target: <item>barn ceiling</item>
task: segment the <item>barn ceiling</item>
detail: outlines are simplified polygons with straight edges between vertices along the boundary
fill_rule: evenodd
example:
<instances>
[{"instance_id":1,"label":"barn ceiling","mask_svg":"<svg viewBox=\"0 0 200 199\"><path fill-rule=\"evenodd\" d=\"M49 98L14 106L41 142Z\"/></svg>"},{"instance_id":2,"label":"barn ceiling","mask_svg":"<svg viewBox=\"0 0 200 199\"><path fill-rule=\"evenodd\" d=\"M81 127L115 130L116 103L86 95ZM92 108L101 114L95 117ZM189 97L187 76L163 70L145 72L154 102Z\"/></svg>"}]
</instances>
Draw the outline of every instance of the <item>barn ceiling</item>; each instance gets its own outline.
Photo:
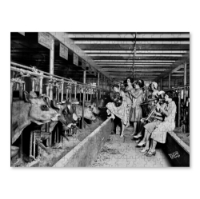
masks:
<instances>
[{"instance_id":1,"label":"barn ceiling","mask_svg":"<svg viewBox=\"0 0 200 199\"><path fill-rule=\"evenodd\" d=\"M122 80L131 75L136 79L153 80L163 76L180 64L189 61L189 32L169 32L165 33L159 32L138 32L126 33L118 32L111 33L95 32L91 33L87 32L69 32L71 33L66 33L69 38L73 40L74 44L79 46L95 63L98 67L99 70L104 72L110 77L118 80ZM184 74L177 70L172 73L179 73L179 76Z\"/></svg>"},{"instance_id":2,"label":"barn ceiling","mask_svg":"<svg viewBox=\"0 0 200 199\"><path fill-rule=\"evenodd\" d=\"M148 81L157 80L162 77L164 77L171 71L173 71L172 77L179 77L183 76L182 66L175 70L172 70L184 62L189 63L189 50L190 36L188 32L126 32L69 32L64 34L65 39L68 38L72 42L74 46L80 48L82 52L91 62L91 67L95 67L103 74L113 80L124 80L127 76L132 76L136 79L142 79ZM49 50L38 43L38 32L25 33L25 37L19 33L11 33L11 61L23 64L29 66L34 66L44 71L49 72ZM81 58L77 67L73 63L73 50L69 49L68 61L59 56L59 45L60 41L56 38L55 45L55 59L54 64L55 70L55 74L73 79L79 81L83 81L83 69L81 66ZM87 73L87 77L97 79L96 75L91 73Z\"/></svg>"}]
</instances>

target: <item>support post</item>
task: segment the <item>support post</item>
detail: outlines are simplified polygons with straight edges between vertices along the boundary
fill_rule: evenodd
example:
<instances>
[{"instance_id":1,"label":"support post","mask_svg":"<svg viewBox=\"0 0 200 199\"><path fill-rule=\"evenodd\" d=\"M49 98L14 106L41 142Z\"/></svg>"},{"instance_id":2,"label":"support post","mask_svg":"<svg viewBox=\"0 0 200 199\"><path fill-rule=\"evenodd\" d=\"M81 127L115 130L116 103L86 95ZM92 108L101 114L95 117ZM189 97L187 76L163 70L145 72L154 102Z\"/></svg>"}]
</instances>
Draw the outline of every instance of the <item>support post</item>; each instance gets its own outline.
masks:
<instances>
[{"instance_id":1,"label":"support post","mask_svg":"<svg viewBox=\"0 0 200 199\"><path fill-rule=\"evenodd\" d=\"M187 63L185 63L184 66L184 105L186 102L186 92L187 78Z\"/></svg>"},{"instance_id":2,"label":"support post","mask_svg":"<svg viewBox=\"0 0 200 199\"><path fill-rule=\"evenodd\" d=\"M180 115L181 111L181 91L182 90L178 91L178 122L177 126L180 127L181 113Z\"/></svg>"},{"instance_id":3,"label":"support post","mask_svg":"<svg viewBox=\"0 0 200 199\"><path fill-rule=\"evenodd\" d=\"M20 83L19 88L19 95L20 99L23 99L23 93L24 83Z\"/></svg>"},{"instance_id":4,"label":"support post","mask_svg":"<svg viewBox=\"0 0 200 199\"><path fill-rule=\"evenodd\" d=\"M99 91L99 100L101 97L101 88Z\"/></svg>"},{"instance_id":5,"label":"support post","mask_svg":"<svg viewBox=\"0 0 200 199\"><path fill-rule=\"evenodd\" d=\"M41 74L39 81L39 94L41 95L43 91L43 76Z\"/></svg>"},{"instance_id":6,"label":"support post","mask_svg":"<svg viewBox=\"0 0 200 199\"><path fill-rule=\"evenodd\" d=\"M187 78L187 63L185 63L184 66L184 91L183 95L184 105L184 121L186 118L186 96L187 88L186 90Z\"/></svg>"},{"instance_id":7,"label":"support post","mask_svg":"<svg viewBox=\"0 0 200 199\"><path fill-rule=\"evenodd\" d=\"M23 159L23 133L21 133L20 140L20 158ZM20 99L23 99L23 86L24 88L23 84L25 83L19 83L19 95Z\"/></svg>"},{"instance_id":8,"label":"support post","mask_svg":"<svg viewBox=\"0 0 200 199\"><path fill-rule=\"evenodd\" d=\"M86 77L86 70L84 70L83 75L83 85L84 83L83 95L82 108L82 130L84 127L84 110L85 96L85 91Z\"/></svg>"},{"instance_id":9,"label":"support post","mask_svg":"<svg viewBox=\"0 0 200 199\"><path fill-rule=\"evenodd\" d=\"M61 103L63 100L64 88L64 80L62 80L61 85Z\"/></svg>"},{"instance_id":10,"label":"support post","mask_svg":"<svg viewBox=\"0 0 200 199\"><path fill-rule=\"evenodd\" d=\"M13 82L11 82L10 85L10 97L11 95L10 101L11 105L11 109L12 111L12 107L13 93Z\"/></svg>"},{"instance_id":11,"label":"support post","mask_svg":"<svg viewBox=\"0 0 200 199\"><path fill-rule=\"evenodd\" d=\"M35 131L33 131L33 156L35 159L36 151L36 138Z\"/></svg>"},{"instance_id":12,"label":"support post","mask_svg":"<svg viewBox=\"0 0 200 199\"><path fill-rule=\"evenodd\" d=\"M72 99L72 85L70 85L69 100L71 101Z\"/></svg>"},{"instance_id":13,"label":"support post","mask_svg":"<svg viewBox=\"0 0 200 199\"><path fill-rule=\"evenodd\" d=\"M11 115L12 113L12 108L13 94L13 83L11 80L10 87L10 105ZM12 142L12 129L13 131L12 126L12 115L11 117L11 134L10 136L11 140L11 144Z\"/></svg>"},{"instance_id":14,"label":"support post","mask_svg":"<svg viewBox=\"0 0 200 199\"><path fill-rule=\"evenodd\" d=\"M52 39L50 51L50 62L49 71L50 75L54 75L54 55L55 51L54 44L54 39ZM48 86L50 87L49 90L49 95L50 99L54 100L53 99L53 85L52 83ZM47 140L48 146L51 146L52 140L52 135L50 135L48 141ZM49 134L49 122L47 125L47 131Z\"/></svg>"},{"instance_id":15,"label":"support post","mask_svg":"<svg viewBox=\"0 0 200 199\"><path fill-rule=\"evenodd\" d=\"M77 93L77 84L75 82L74 87L74 97L76 101L77 95L76 97Z\"/></svg>"},{"instance_id":16,"label":"support post","mask_svg":"<svg viewBox=\"0 0 200 199\"><path fill-rule=\"evenodd\" d=\"M34 93L35 89L35 79L33 78L31 78L32 82L32 90Z\"/></svg>"},{"instance_id":17,"label":"support post","mask_svg":"<svg viewBox=\"0 0 200 199\"><path fill-rule=\"evenodd\" d=\"M68 85L66 88L66 100L68 100L68 96L69 92Z\"/></svg>"},{"instance_id":18,"label":"support post","mask_svg":"<svg viewBox=\"0 0 200 199\"><path fill-rule=\"evenodd\" d=\"M59 101L59 97L57 96L59 96L59 92L58 85L56 85L56 96L55 97L57 101Z\"/></svg>"},{"instance_id":19,"label":"support post","mask_svg":"<svg viewBox=\"0 0 200 199\"><path fill-rule=\"evenodd\" d=\"M54 50L55 52L54 43L54 39L52 39L51 47L50 52L50 60L49 73L52 75L54 75L54 52L55 54ZM53 87L51 84L50 91L50 98L53 99Z\"/></svg>"},{"instance_id":20,"label":"support post","mask_svg":"<svg viewBox=\"0 0 200 199\"><path fill-rule=\"evenodd\" d=\"M49 85L47 85L46 88L46 95L49 96Z\"/></svg>"},{"instance_id":21,"label":"support post","mask_svg":"<svg viewBox=\"0 0 200 199\"><path fill-rule=\"evenodd\" d=\"M33 142L33 131L31 131L30 134L29 147L29 156L32 156L32 152Z\"/></svg>"},{"instance_id":22,"label":"support post","mask_svg":"<svg viewBox=\"0 0 200 199\"><path fill-rule=\"evenodd\" d=\"M49 90L50 84L48 84L46 88L46 95L49 96ZM48 132L49 132L49 123L46 123L45 126L45 131ZM50 142L48 138L46 141L46 145L49 146L50 146Z\"/></svg>"},{"instance_id":23,"label":"support post","mask_svg":"<svg viewBox=\"0 0 200 199\"><path fill-rule=\"evenodd\" d=\"M86 101L88 101L88 90L86 93Z\"/></svg>"},{"instance_id":24,"label":"support post","mask_svg":"<svg viewBox=\"0 0 200 199\"><path fill-rule=\"evenodd\" d=\"M99 83L100 73L98 71L97 80L97 88L99 88ZM99 89L97 89L97 99L99 99Z\"/></svg>"},{"instance_id":25,"label":"support post","mask_svg":"<svg viewBox=\"0 0 200 199\"><path fill-rule=\"evenodd\" d=\"M167 88L171 89L171 74L169 74L169 85L168 83L169 87Z\"/></svg>"}]
</instances>

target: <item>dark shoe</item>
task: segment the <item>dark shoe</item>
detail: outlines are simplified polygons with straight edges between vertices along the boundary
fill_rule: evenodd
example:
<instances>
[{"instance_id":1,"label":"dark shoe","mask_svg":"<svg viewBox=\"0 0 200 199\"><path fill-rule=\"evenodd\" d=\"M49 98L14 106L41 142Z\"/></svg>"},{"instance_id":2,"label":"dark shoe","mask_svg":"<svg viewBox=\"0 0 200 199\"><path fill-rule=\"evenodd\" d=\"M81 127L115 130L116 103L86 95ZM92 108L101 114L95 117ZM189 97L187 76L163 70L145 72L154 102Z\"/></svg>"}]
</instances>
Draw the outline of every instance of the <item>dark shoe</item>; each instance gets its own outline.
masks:
<instances>
[{"instance_id":1,"label":"dark shoe","mask_svg":"<svg viewBox=\"0 0 200 199\"><path fill-rule=\"evenodd\" d=\"M111 132L112 135L117 133L114 131Z\"/></svg>"}]
</instances>

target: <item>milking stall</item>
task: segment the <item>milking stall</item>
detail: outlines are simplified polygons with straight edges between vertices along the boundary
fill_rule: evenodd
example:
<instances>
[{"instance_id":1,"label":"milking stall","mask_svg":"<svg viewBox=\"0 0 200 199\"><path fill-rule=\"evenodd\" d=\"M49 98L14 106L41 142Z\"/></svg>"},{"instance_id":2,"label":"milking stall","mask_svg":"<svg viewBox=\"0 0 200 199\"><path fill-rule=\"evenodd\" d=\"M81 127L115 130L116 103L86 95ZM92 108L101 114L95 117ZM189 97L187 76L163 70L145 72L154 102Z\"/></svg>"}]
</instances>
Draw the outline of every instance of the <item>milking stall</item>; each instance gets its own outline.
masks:
<instances>
[{"instance_id":1,"label":"milking stall","mask_svg":"<svg viewBox=\"0 0 200 199\"><path fill-rule=\"evenodd\" d=\"M10 32L11 46L11 60L10 67L11 77L10 81L11 111L11 124L10 163L11 167L113 167L125 168L162 167L190 167L190 161L190 32L185 32Z\"/></svg>"}]
</instances>

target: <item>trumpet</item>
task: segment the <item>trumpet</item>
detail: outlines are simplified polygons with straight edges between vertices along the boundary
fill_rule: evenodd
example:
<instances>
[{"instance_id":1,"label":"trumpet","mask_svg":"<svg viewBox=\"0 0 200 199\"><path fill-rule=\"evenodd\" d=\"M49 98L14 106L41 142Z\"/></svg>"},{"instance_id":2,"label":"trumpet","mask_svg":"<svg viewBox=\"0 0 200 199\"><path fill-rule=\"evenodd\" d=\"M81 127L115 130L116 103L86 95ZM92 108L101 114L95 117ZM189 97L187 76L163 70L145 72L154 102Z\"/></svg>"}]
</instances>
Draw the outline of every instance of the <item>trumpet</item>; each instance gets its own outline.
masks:
<instances>
[{"instance_id":1,"label":"trumpet","mask_svg":"<svg viewBox=\"0 0 200 199\"><path fill-rule=\"evenodd\" d=\"M142 118L141 121L149 121L152 116L154 113L157 107L156 105L149 114L147 118Z\"/></svg>"},{"instance_id":2,"label":"trumpet","mask_svg":"<svg viewBox=\"0 0 200 199\"><path fill-rule=\"evenodd\" d=\"M163 99L159 99L159 100L156 104L155 106L154 104L154 106L149 114L147 118L142 118L141 121L149 121L151 117L157 118L158 119L162 119L159 117L154 116L156 117L153 116L153 115L155 112L158 106L159 107L161 102L162 103L165 101ZM166 104L164 107L161 108L165 108Z\"/></svg>"},{"instance_id":3,"label":"trumpet","mask_svg":"<svg viewBox=\"0 0 200 199\"><path fill-rule=\"evenodd\" d=\"M157 102L162 103L166 100L165 99L157 98L153 99L151 99L147 101L140 104L142 107L142 105L146 105L153 101Z\"/></svg>"},{"instance_id":4,"label":"trumpet","mask_svg":"<svg viewBox=\"0 0 200 199\"><path fill-rule=\"evenodd\" d=\"M153 101L157 101L157 99L151 99L145 102L141 103L141 106L144 105L148 104Z\"/></svg>"}]
</instances>

